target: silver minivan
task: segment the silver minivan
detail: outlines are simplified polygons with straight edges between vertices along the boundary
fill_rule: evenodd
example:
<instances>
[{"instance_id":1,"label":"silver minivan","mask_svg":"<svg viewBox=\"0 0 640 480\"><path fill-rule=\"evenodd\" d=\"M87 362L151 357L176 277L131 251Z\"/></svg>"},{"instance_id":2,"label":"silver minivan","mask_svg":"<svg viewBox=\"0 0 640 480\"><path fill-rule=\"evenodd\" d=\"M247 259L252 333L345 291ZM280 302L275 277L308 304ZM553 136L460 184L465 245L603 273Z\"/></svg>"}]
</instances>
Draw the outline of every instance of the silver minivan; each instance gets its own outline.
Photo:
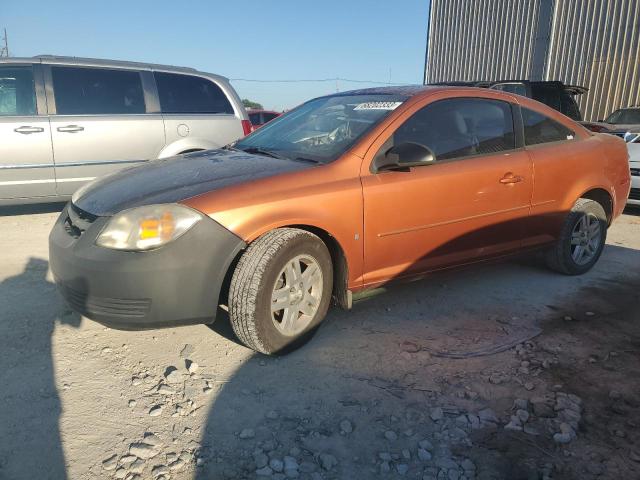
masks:
<instances>
[{"instance_id":1,"label":"silver minivan","mask_svg":"<svg viewBox=\"0 0 640 480\"><path fill-rule=\"evenodd\" d=\"M249 133L251 125L239 97L224 77L185 68L130 62L47 56L29 58L0 58L0 205L67 200L80 186L94 178L134 164L194 151L219 148Z\"/></svg>"}]
</instances>

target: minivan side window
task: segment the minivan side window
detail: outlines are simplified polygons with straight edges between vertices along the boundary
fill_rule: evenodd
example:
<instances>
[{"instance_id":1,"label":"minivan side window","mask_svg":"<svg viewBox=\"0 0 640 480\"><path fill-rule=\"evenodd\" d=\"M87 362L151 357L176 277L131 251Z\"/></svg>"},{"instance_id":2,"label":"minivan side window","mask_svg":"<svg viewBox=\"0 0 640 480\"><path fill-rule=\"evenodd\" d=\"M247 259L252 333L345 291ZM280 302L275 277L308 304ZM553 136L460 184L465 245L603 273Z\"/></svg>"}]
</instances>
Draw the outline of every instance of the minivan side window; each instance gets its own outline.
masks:
<instances>
[{"instance_id":1,"label":"minivan side window","mask_svg":"<svg viewBox=\"0 0 640 480\"><path fill-rule=\"evenodd\" d=\"M51 68L57 115L113 114L140 114L146 112L140 73L132 70L118 70L95 68L61 67L53 66Z\"/></svg>"},{"instance_id":2,"label":"minivan side window","mask_svg":"<svg viewBox=\"0 0 640 480\"><path fill-rule=\"evenodd\" d=\"M220 87L211 81L204 78L181 74L154 72L154 76L156 81L162 113L185 113L200 114L204 113L215 114L234 114L233 107Z\"/></svg>"},{"instance_id":3,"label":"minivan side window","mask_svg":"<svg viewBox=\"0 0 640 480\"><path fill-rule=\"evenodd\" d=\"M435 153L436 161L469 156L494 153L516 148L512 111L509 103L497 100L474 98L457 98L434 102L421 109L406 121L393 135L393 145L408 142L414 142L428 147Z\"/></svg>"},{"instance_id":4,"label":"minivan side window","mask_svg":"<svg viewBox=\"0 0 640 480\"><path fill-rule=\"evenodd\" d=\"M22 67L0 67L0 116L27 116L36 115L36 102L33 71L33 67L26 66Z\"/></svg>"},{"instance_id":5,"label":"minivan side window","mask_svg":"<svg viewBox=\"0 0 640 480\"><path fill-rule=\"evenodd\" d=\"M524 139L527 146L573 139L574 132L558 122L542 114L523 107L521 108L524 130Z\"/></svg>"}]
</instances>

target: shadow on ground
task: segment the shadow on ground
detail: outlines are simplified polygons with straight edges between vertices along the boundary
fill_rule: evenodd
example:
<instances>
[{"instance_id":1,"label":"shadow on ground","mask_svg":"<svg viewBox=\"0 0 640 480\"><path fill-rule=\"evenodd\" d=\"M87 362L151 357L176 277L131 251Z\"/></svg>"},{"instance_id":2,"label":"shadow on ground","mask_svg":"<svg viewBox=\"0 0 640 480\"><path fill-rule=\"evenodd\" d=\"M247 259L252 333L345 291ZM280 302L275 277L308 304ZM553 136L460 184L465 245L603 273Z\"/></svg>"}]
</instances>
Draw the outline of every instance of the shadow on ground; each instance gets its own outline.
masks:
<instances>
[{"instance_id":1,"label":"shadow on ground","mask_svg":"<svg viewBox=\"0 0 640 480\"><path fill-rule=\"evenodd\" d=\"M59 429L61 407L55 381L54 363L52 356L52 337L56 324L61 323L76 327L80 325L80 317L70 312L62 316L57 315L65 310L53 284L46 279L49 262L36 258L30 258L23 272L6 279L0 283L0 346L3 362L0 372L0 479L41 479L64 480L67 476ZM32 312L48 312L36 315Z\"/></svg>"},{"instance_id":2,"label":"shadow on ground","mask_svg":"<svg viewBox=\"0 0 640 480\"><path fill-rule=\"evenodd\" d=\"M223 478L253 478L257 469L277 477L286 456L290 466L295 462L299 478L317 479L422 478L438 478L455 469L447 478L491 478L512 480L543 477L541 472L558 461L565 472L555 478L596 478L588 474L578 475L562 464L563 454L549 436L514 436L502 429L490 431L479 444L459 421L459 415L489 407L502 414L500 422L508 422L514 398L545 394L545 379L519 373L520 361L512 350L494 355L457 360L439 357L432 352L475 351L502 344L540 326L561 322L566 310L615 315L614 304L606 295L590 295L589 285L627 291L629 276L640 271L640 251L608 245L602 261L592 272L580 277L565 277L548 272L529 259L509 264L490 265L436 275L419 282L389 287L388 291L359 301L350 313L332 309L313 341L290 355L278 358L255 355L220 385L201 440L203 465L195 477L199 480ZM418 458L418 442L426 439L433 445L429 459ZM222 335L230 337L230 328L223 324L215 327ZM434 407L442 407L443 418L433 418ZM489 379L501 376L510 380L502 382Z\"/></svg>"}]
</instances>

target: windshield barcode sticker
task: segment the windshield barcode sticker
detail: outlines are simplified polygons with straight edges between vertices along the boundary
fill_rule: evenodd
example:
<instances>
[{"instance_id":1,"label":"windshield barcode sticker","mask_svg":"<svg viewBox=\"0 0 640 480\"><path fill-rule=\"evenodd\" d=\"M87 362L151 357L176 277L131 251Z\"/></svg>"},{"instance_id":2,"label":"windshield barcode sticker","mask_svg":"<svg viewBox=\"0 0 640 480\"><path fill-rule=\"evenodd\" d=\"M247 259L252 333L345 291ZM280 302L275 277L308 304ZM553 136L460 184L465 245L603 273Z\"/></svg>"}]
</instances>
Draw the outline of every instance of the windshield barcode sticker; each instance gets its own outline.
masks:
<instances>
[{"instance_id":1,"label":"windshield barcode sticker","mask_svg":"<svg viewBox=\"0 0 640 480\"><path fill-rule=\"evenodd\" d=\"M386 102L378 101L376 102L369 102L358 104L353 110L394 110L403 103L401 102Z\"/></svg>"}]
</instances>

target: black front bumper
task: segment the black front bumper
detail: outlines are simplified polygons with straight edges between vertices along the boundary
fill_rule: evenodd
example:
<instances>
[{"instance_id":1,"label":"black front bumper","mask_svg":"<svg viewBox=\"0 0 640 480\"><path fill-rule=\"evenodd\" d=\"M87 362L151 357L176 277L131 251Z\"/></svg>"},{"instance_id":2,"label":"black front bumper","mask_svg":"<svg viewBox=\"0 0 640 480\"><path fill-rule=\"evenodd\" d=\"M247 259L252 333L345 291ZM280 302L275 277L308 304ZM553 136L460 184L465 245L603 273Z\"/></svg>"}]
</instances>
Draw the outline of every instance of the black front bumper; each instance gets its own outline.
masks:
<instances>
[{"instance_id":1,"label":"black front bumper","mask_svg":"<svg viewBox=\"0 0 640 480\"><path fill-rule=\"evenodd\" d=\"M200 323L211 323L215 318L221 288L228 270L235 257L246 245L240 238L211 219L205 218L179 238L158 249L142 252L112 250L95 245L95 240L110 217L92 218L83 224L86 230L77 229L73 224L78 215L69 216L70 203L60 215L49 236L50 266L56 282L71 308L86 317L114 328L133 330L157 328Z\"/></svg>"}]
</instances>

